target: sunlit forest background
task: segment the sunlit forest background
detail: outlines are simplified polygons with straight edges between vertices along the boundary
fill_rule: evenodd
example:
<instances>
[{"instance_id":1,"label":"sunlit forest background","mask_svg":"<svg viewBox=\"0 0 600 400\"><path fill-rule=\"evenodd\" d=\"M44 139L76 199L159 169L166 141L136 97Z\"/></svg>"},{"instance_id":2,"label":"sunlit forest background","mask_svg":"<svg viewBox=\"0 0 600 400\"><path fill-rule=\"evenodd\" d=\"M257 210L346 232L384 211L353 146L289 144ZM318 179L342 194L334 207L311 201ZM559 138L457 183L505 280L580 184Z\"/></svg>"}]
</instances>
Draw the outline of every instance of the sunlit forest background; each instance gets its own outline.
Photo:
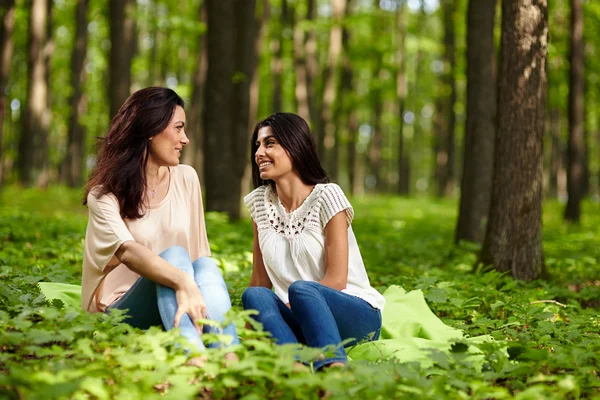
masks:
<instances>
[{"instance_id":1,"label":"sunlit forest background","mask_svg":"<svg viewBox=\"0 0 600 400\"><path fill-rule=\"evenodd\" d=\"M248 139L255 121L277 111L295 112L309 120L325 165L332 178L353 193L398 193L411 196L422 195L458 196L465 157L465 129L467 118L467 0L281 0L241 2L221 15L232 14L229 20L214 13L222 26L221 51L212 51L207 43L207 23L211 16L201 0L77 1L7 0L3 2L2 61L2 128L1 177L3 184L46 185L57 183L80 186L94 164L94 138L104 136L112 116L130 92L156 84L173 88L187 101L188 134L193 142L183 160L204 175L220 172L205 168L203 157L205 146L203 119L219 118L219 138L226 147ZM548 86L544 135L544 195L566 201L568 163L571 14L568 0L549 0ZM600 192L599 60L600 4L590 0L581 3L585 62L583 91L585 152L583 192L598 201ZM227 99L228 109L215 109L210 93L224 89L206 87L207 68L212 63L235 72L231 78L250 96L237 102ZM495 18L493 54L498 51L501 30L499 8ZM249 189L247 166L244 179L238 178L244 192ZM216 156L235 164L225 152ZM244 150L243 164L250 159Z\"/></svg>"}]
</instances>

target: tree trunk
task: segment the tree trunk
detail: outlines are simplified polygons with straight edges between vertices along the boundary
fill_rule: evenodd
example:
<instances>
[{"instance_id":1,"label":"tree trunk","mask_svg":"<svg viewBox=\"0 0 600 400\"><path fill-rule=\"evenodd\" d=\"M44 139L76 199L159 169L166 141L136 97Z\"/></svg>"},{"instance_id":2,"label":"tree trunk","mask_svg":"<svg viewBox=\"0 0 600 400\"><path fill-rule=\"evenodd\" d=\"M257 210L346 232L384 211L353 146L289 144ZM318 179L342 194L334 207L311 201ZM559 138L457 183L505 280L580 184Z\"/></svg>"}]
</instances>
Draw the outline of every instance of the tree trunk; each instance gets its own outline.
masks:
<instances>
[{"instance_id":1,"label":"tree trunk","mask_svg":"<svg viewBox=\"0 0 600 400\"><path fill-rule=\"evenodd\" d=\"M271 41L271 50L273 53L271 68L271 72L273 85L273 101L272 112L281 112L283 100L282 99L282 82L284 37L283 33L288 19L288 13L289 13L287 0L281 0L280 13L279 21L275 25L279 29L274 29Z\"/></svg>"},{"instance_id":2,"label":"tree trunk","mask_svg":"<svg viewBox=\"0 0 600 400\"><path fill-rule=\"evenodd\" d=\"M305 41L306 60L307 72L307 80L308 102L311 118L311 128L313 134L317 133L315 131L318 127L319 112L317 108L317 103L315 87L314 86L317 79L318 69L317 44L314 31L311 29L306 32ZM315 19L316 13L316 0L307 0L306 22L311 22Z\"/></svg>"},{"instance_id":3,"label":"tree trunk","mask_svg":"<svg viewBox=\"0 0 600 400\"><path fill-rule=\"evenodd\" d=\"M18 170L20 174L19 179L22 185L29 186L33 184L37 170L36 160L38 161L39 150L47 136L45 120L47 107L48 89L46 67L45 46L47 35L47 28L49 9L48 0L32 0L30 11L29 40L28 45L29 50L28 61L28 97L25 109L24 125L19 144Z\"/></svg>"},{"instance_id":4,"label":"tree trunk","mask_svg":"<svg viewBox=\"0 0 600 400\"><path fill-rule=\"evenodd\" d=\"M301 24L295 23L293 31L293 42L294 64L296 79L295 94L298 107L298 115L310 123L313 116L311 115L310 98L309 80L307 62L306 40L307 36L302 28Z\"/></svg>"},{"instance_id":5,"label":"tree trunk","mask_svg":"<svg viewBox=\"0 0 600 400\"><path fill-rule=\"evenodd\" d=\"M192 79L192 92L189 106L187 107L188 125L186 129L191 144L184 154L184 163L191 165L195 168L202 184L204 183L203 143L204 143L202 112L204 108L204 99L203 97L208 64L206 37L206 33L204 33L197 39L199 42L199 47L196 66ZM207 21L206 8L206 3L202 1L198 16L204 25Z\"/></svg>"},{"instance_id":6,"label":"tree trunk","mask_svg":"<svg viewBox=\"0 0 600 400\"><path fill-rule=\"evenodd\" d=\"M570 0L571 8L570 74L569 91L569 134L567 154L567 184L568 200L564 215L565 220L576 223L580 222L580 203L583 196L584 182L585 158L584 115L584 56L582 0Z\"/></svg>"},{"instance_id":7,"label":"tree trunk","mask_svg":"<svg viewBox=\"0 0 600 400\"><path fill-rule=\"evenodd\" d=\"M134 15L136 3L135 0L109 0L109 7L110 36L111 46L109 61L109 98L110 118L112 119L117 113L121 106L130 95L131 81L131 63L135 51L136 35L136 27Z\"/></svg>"},{"instance_id":8,"label":"tree trunk","mask_svg":"<svg viewBox=\"0 0 600 400\"><path fill-rule=\"evenodd\" d=\"M255 12L256 0L208 0L207 5L208 28L207 41L208 66L205 93L204 121L206 200L206 208L210 211L224 211L233 219L240 218L241 181L248 158L246 154L250 137L249 129L250 87L257 60L256 45L259 24Z\"/></svg>"},{"instance_id":9,"label":"tree trunk","mask_svg":"<svg viewBox=\"0 0 600 400\"><path fill-rule=\"evenodd\" d=\"M0 187L4 181L4 176L3 144L3 129L6 110L6 90L10 73L14 46L12 37L15 24L15 0L6 0L2 10L0 10L0 100Z\"/></svg>"},{"instance_id":10,"label":"tree trunk","mask_svg":"<svg viewBox=\"0 0 600 400\"><path fill-rule=\"evenodd\" d=\"M484 240L486 220L488 216L492 186L496 107L496 79L495 68L496 62L494 38L494 27L496 0L470 0L468 8L467 37L467 110L460 205L455 241L466 240L480 243Z\"/></svg>"},{"instance_id":11,"label":"tree trunk","mask_svg":"<svg viewBox=\"0 0 600 400\"><path fill-rule=\"evenodd\" d=\"M444 116L439 121L440 125L437 134L438 145L436 158L438 171L438 196L448 196L452 194L454 189L455 161L455 123L456 119L454 109L454 105L456 101L456 81L455 77L456 59L456 53L454 19L455 9L454 0L443 0L441 4L443 12L444 38L444 52L443 56L444 64L444 70L442 78L443 88L443 92L441 95L439 111Z\"/></svg>"},{"instance_id":12,"label":"tree trunk","mask_svg":"<svg viewBox=\"0 0 600 400\"><path fill-rule=\"evenodd\" d=\"M402 3L397 12L397 22L398 50L397 54L398 60L397 88L398 106L399 135L398 150L398 162L397 166L398 176L398 184L397 189L399 195L408 195L410 184L409 169L410 161L404 136L404 115L406 107L407 89L407 83L406 70L407 66L406 47L407 25L407 9L406 4Z\"/></svg>"},{"instance_id":13,"label":"tree trunk","mask_svg":"<svg viewBox=\"0 0 600 400\"><path fill-rule=\"evenodd\" d=\"M548 43L548 15L547 0L502 0L502 30L498 95L498 121L495 149L492 198L487 229L480 260L485 264L491 264L500 272L510 271L513 277L526 280L534 279L544 272L544 265L542 245L542 174L543 170L542 147L546 93L547 89L546 62Z\"/></svg>"},{"instance_id":14,"label":"tree trunk","mask_svg":"<svg viewBox=\"0 0 600 400\"><path fill-rule=\"evenodd\" d=\"M342 48L342 21L346 6L346 0L331 0L332 10L332 16L334 23L330 31L327 62L326 66L323 72L324 83L323 98L318 126L317 127L317 146L320 159L330 166L331 161L327 159L326 152L335 145L333 135L333 109L337 94L338 67Z\"/></svg>"},{"instance_id":15,"label":"tree trunk","mask_svg":"<svg viewBox=\"0 0 600 400\"><path fill-rule=\"evenodd\" d=\"M560 142L560 111L557 106L550 112L550 128L552 140L551 145L550 175L549 178L549 196L556 198L558 195L558 182L559 172L563 162L562 157L562 153Z\"/></svg>"},{"instance_id":16,"label":"tree trunk","mask_svg":"<svg viewBox=\"0 0 600 400\"><path fill-rule=\"evenodd\" d=\"M85 65L88 36L88 20L87 16L89 4L89 0L77 0L76 9L76 28L75 39L71 59L71 84L73 92L69 100L71 112L68 129L67 153L63 162L61 175L63 182L72 187L82 186L85 168L85 145L86 141L84 128L79 122L79 116L84 114L87 106L86 96L83 93L83 88L86 78Z\"/></svg>"}]
</instances>

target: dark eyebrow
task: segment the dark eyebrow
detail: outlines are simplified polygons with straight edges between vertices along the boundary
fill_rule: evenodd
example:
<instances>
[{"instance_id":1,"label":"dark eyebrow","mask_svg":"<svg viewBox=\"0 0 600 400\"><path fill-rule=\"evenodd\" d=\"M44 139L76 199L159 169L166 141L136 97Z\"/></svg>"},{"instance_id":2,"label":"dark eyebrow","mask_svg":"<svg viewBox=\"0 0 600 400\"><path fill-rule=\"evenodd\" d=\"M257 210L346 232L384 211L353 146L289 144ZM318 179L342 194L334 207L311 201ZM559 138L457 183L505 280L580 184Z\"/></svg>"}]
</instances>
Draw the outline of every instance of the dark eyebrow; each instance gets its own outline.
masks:
<instances>
[{"instance_id":1,"label":"dark eyebrow","mask_svg":"<svg viewBox=\"0 0 600 400\"><path fill-rule=\"evenodd\" d=\"M185 122L183 121L178 121L176 122L175 123L175 124L182 123L183 125L184 126L185 126Z\"/></svg>"}]
</instances>

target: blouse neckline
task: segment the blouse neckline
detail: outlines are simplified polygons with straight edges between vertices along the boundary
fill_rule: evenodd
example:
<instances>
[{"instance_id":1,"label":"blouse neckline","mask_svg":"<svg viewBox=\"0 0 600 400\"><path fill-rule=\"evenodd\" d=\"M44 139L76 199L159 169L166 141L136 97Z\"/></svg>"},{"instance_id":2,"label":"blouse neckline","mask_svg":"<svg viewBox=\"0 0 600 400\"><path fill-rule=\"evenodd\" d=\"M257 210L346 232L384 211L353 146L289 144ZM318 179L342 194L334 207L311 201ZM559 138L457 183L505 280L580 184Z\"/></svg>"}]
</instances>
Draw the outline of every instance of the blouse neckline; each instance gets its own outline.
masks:
<instances>
[{"instance_id":1,"label":"blouse neckline","mask_svg":"<svg viewBox=\"0 0 600 400\"><path fill-rule=\"evenodd\" d=\"M296 216L301 215L303 210L308 207L309 207L313 199L318 191L317 188L323 185L321 184L316 184L308 195L298 207L292 211L288 212L277 194L269 184L267 190L267 199L271 196L276 199L276 205L278 213L287 218L291 216Z\"/></svg>"}]
</instances>

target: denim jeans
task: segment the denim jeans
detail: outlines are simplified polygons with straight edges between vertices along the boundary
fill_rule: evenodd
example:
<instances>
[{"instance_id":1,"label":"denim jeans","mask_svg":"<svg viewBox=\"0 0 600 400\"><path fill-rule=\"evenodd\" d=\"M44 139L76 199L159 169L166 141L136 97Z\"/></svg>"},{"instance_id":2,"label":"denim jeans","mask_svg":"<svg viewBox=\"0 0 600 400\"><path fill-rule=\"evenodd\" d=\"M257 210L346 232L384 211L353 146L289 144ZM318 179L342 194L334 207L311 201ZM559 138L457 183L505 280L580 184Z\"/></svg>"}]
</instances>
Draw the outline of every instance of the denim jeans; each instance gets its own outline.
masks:
<instances>
[{"instance_id":1,"label":"denim jeans","mask_svg":"<svg viewBox=\"0 0 600 400\"><path fill-rule=\"evenodd\" d=\"M178 308L175 291L171 288L160 285L144 277L140 277L125 294L107 308L107 312L111 309L127 310L125 322L137 328L147 329L151 326L162 326L167 330L174 328L174 318ZM201 292L207 306L207 319L222 323L226 312L231 308L229 293L220 271L214 261L208 257L202 257L192 262L186 250L178 245L167 249L160 254L161 258L193 277ZM179 327L182 335L197 346L199 350L204 350L205 346L189 315L185 314L180 320ZM223 328L222 333L219 328L206 325L203 326L203 333L221 333L229 335L233 338L232 344L240 344L236 331L235 325L232 323ZM208 347L219 347L220 343L211 343Z\"/></svg>"},{"instance_id":2,"label":"denim jeans","mask_svg":"<svg viewBox=\"0 0 600 400\"><path fill-rule=\"evenodd\" d=\"M264 329L270 333L278 344L295 343L302 343L315 348L321 348L327 346L335 346L335 356L314 362L315 369L334 362L347 362L347 356L342 344L345 339L353 339L344 346L351 346L363 340L375 340L379 338L382 323L381 312L362 299L325 286L316 282L304 281L295 281L288 289L290 307L286 306L273 291L264 287L250 287L243 293L242 300L244 309L254 309L260 313L254 318L263 325Z\"/></svg>"}]
</instances>

